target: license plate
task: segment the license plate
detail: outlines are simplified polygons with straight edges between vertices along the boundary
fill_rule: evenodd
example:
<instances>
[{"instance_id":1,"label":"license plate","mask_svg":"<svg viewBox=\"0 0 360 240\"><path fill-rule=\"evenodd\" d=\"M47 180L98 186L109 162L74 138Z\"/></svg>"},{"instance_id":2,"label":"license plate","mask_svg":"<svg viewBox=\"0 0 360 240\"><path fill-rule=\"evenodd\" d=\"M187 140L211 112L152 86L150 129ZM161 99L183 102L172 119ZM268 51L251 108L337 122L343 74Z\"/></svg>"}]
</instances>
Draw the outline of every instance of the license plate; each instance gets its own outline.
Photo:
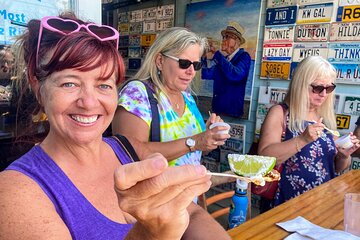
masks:
<instances>
[{"instance_id":1,"label":"license plate","mask_svg":"<svg viewBox=\"0 0 360 240\"><path fill-rule=\"evenodd\" d=\"M351 161L350 169L355 170L356 170L360 169L360 160L357 158L352 158Z\"/></svg>"},{"instance_id":2,"label":"license plate","mask_svg":"<svg viewBox=\"0 0 360 240\"><path fill-rule=\"evenodd\" d=\"M231 128L230 129L229 133L232 138L239 139L243 140L245 135L244 136L245 132L245 127L247 126L239 124L235 124L231 123L232 124L229 124Z\"/></svg>"},{"instance_id":3,"label":"license plate","mask_svg":"<svg viewBox=\"0 0 360 240\"><path fill-rule=\"evenodd\" d=\"M142 34L141 37L141 46L151 46L154 41L156 37L156 34Z\"/></svg>"},{"instance_id":4,"label":"license plate","mask_svg":"<svg viewBox=\"0 0 360 240\"><path fill-rule=\"evenodd\" d=\"M140 46L140 39L141 39L139 34L134 34L136 35L129 35L129 46Z\"/></svg>"},{"instance_id":5,"label":"license plate","mask_svg":"<svg viewBox=\"0 0 360 240\"><path fill-rule=\"evenodd\" d=\"M354 5L360 5L360 0L339 0L339 6L343 6Z\"/></svg>"},{"instance_id":6,"label":"license plate","mask_svg":"<svg viewBox=\"0 0 360 240\"><path fill-rule=\"evenodd\" d=\"M360 71L359 64L346 64L334 63L332 64L335 68L337 73L337 79L336 77L337 82L342 83L355 84L359 84L360 82Z\"/></svg>"},{"instance_id":7,"label":"license plate","mask_svg":"<svg viewBox=\"0 0 360 240\"><path fill-rule=\"evenodd\" d=\"M331 43L329 44L328 55L328 61L333 62L341 62L354 63L358 63L360 58L360 44L356 43Z\"/></svg>"},{"instance_id":8,"label":"license plate","mask_svg":"<svg viewBox=\"0 0 360 240\"><path fill-rule=\"evenodd\" d=\"M330 40L331 41L360 41L360 23L358 22L351 22L347 23L337 22L333 22L335 23L331 23Z\"/></svg>"},{"instance_id":9,"label":"license plate","mask_svg":"<svg viewBox=\"0 0 360 240\"><path fill-rule=\"evenodd\" d=\"M280 0L282 1L276 0L267 0L267 8L286 7L285 6L297 5L295 4L297 4L296 0Z\"/></svg>"},{"instance_id":10,"label":"license plate","mask_svg":"<svg viewBox=\"0 0 360 240\"><path fill-rule=\"evenodd\" d=\"M343 113L353 115L360 115L360 98L358 97L352 97L346 96L345 99L344 108Z\"/></svg>"},{"instance_id":11,"label":"license plate","mask_svg":"<svg viewBox=\"0 0 360 240\"><path fill-rule=\"evenodd\" d=\"M142 10L134 10L136 11L131 11L130 14L130 20L128 21L133 22L139 22L143 21Z\"/></svg>"},{"instance_id":12,"label":"license plate","mask_svg":"<svg viewBox=\"0 0 360 240\"><path fill-rule=\"evenodd\" d=\"M271 27L265 27L264 39L264 43L271 43L288 42L292 42L294 38L294 26L273 26Z\"/></svg>"},{"instance_id":13,"label":"license plate","mask_svg":"<svg viewBox=\"0 0 360 240\"><path fill-rule=\"evenodd\" d=\"M300 62L301 61L305 58L311 56L321 56L326 59L328 51L326 43L304 43L302 44L294 44L293 52L292 61L296 62Z\"/></svg>"},{"instance_id":14,"label":"license plate","mask_svg":"<svg viewBox=\"0 0 360 240\"><path fill-rule=\"evenodd\" d=\"M346 115L336 114L336 117L337 129L349 129L351 116L350 115Z\"/></svg>"},{"instance_id":15,"label":"license plate","mask_svg":"<svg viewBox=\"0 0 360 240\"><path fill-rule=\"evenodd\" d=\"M143 24L140 22L133 22L135 23L130 23L129 28L129 32L130 36L132 34L141 34L142 32L142 28Z\"/></svg>"},{"instance_id":16,"label":"license plate","mask_svg":"<svg viewBox=\"0 0 360 240\"><path fill-rule=\"evenodd\" d=\"M262 62L261 67L261 77L263 78L267 78L283 79L287 80L289 78L290 68L290 63L288 62Z\"/></svg>"},{"instance_id":17,"label":"license plate","mask_svg":"<svg viewBox=\"0 0 360 240\"><path fill-rule=\"evenodd\" d=\"M299 6L299 9L296 23L299 24L307 23L322 22L330 22L332 18L333 12L333 3L324 3L326 4L309 5Z\"/></svg>"},{"instance_id":18,"label":"license plate","mask_svg":"<svg viewBox=\"0 0 360 240\"><path fill-rule=\"evenodd\" d=\"M294 24L296 21L297 10L297 6L288 6L290 7L274 8L268 8L266 12L266 18L265 25L271 25L290 24Z\"/></svg>"},{"instance_id":19,"label":"license plate","mask_svg":"<svg viewBox=\"0 0 360 240\"><path fill-rule=\"evenodd\" d=\"M173 23L173 20L171 19L168 19L164 20L158 20L156 23L156 31L162 31L168 28L172 27Z\"/></svg>"},{"instance_id":20,"label":"license plate","mask_svg":"<svg viewBox=\"0 0 360 240\"><path fill-rule=\"evenodd\" d=\"M338 7L337 16L336 22L351 22L360 21L360 5L355 5L357 6L348 6Z\"/></svg>"},{"instance_id":21,"label":"license plate","mask_svg":"<svg viewBox=\"0 0 360 240\"><path fill-rule=\"evenodd\" d=\"M329 24L305 24L303 25L297 25L295 31L295 42L319 42L326 41L328 40L329 32Z\"/></svg>"},{"instance_id":22,"label":"license plate","mask_svg":"<svg viewBox=\"0 0 360 240\"><path fill-rule=\"evenodd\" d=\"M119 24L118 25L118 31L122 33L123 34L128 34L129 32L129 24L127 23L121 23Z\"/></svg>"},{"instance_id":23,"label":"license plate","mask_svg":"<svg viewBox=\"0 0 360 240\"><path fill-rule=\"evenodd\" d=\"M316 4L325 2L329 2L329 0L298 0L298 4L301 5L305 5Z\"/></svg>"},{"instance_id":24,"label":"license plate","mask_svg":"<svg viewBox=\"0 0 360 240\"><path fill-rule=\"evenodd\" d=\"M155 20L156 19L157 9L158 8L155 7L151 8L146 8L142 10L143 17L143 21L151 20Z\"/></svg>"},{"instance_id":25,"label":"license plate","mask_svg":"<svg viewBox=\"0 0 360 240\"><path fill-rule=\"evenodd\" d=\"M148 33L155 32L156 30L156 20L151 20L153 21L144 21L143 24L143 31L144 33Z\"/></svg>"},{"instance_id":26,"label":"license plate","mask_svg":"<svg viewBox=\"0 0 360 240\"><path fill-rule=\"evenodd\" d=\"M288 43L290 44L264 44L263 47L263 60L274 61L290 61L292 56L292 44Z\"/></svg>"},{"instance_id":27,"label":"license plate","mask_svg":"<svg viewBox=\"0 0 360 240\"><path fill-rule=\"evenodd\" d=\"M282 102L285 98L286 94L288 90L286 89L272 88L270 92L270 104L276 104Z\"/></svg>"}]
</instances>

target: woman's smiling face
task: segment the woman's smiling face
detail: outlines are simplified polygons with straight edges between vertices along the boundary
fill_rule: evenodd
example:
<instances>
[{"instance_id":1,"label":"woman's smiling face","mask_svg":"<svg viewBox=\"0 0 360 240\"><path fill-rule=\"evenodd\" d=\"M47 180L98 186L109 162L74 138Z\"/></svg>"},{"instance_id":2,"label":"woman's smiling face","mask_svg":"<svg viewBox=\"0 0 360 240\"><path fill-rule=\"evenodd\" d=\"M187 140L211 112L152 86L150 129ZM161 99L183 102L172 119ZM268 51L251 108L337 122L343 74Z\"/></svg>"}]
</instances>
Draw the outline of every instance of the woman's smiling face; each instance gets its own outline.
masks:
<instances>
[{"instance_id":1,"label":"woman's smiling face","mask_svg":"<svg viewBox=\"0 0 360 240\"><path fill-rule=\"evenodd\" d=\"M64 139L64 141L71 141L77 143L84 143L89 142L100 137L112 121L117 105L117 90L115 73L108 79L104 80L100 78L103 69L100 67L86 72L82 72L72 69L68 69L58 72L53 73L40 88L40 101L49 120L50 126L50 135Z\"/></svg>"}]
</instances>

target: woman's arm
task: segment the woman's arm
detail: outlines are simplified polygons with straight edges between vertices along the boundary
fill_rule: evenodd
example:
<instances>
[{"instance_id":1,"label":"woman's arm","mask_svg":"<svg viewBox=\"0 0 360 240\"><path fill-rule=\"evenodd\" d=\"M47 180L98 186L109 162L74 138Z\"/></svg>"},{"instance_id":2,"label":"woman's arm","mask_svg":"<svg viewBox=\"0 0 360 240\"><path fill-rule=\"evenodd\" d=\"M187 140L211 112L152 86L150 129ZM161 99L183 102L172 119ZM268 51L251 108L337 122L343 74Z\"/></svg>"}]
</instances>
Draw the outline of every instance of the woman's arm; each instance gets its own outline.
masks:
<instances>
[{"instance_id":1,"label":"woman's arm","mask_svg":"<svg viewBox=\"0 0 360 240\"><path fill-rule=\"evenodd\" d=\"M271 107L263 123L261 128L260 139L258 149L258 154L265 156L272 156L277 158L277 164L280 164L295 154L305 145L303 141L300 137L281 142L282 132L283 132L284 114L282 107L280 105L276 105Z\"/></svg>"},{"instance_id":2,"label":"woman's arm","mask_svg":"<svg viewBox=\"0 0 360 240\"><path fill-rule=\"evenodd\" d=\"M277 164L280 164L292 156L301 151L301 149L309 143L314 141L320 136L316 133L323 131L324 126L321 121L310 125L305 129L303 133L296 137L282 142L281 138L283 130L284 117L283 108L279 105L274 105L269 111L262 126L261 131L258 152L259 156L260 155L277 157Z\"/></svg>"},{"instance_id":3,"label":"woman's arm","mask_svg":"<svg viewBox=\"0 0 360 240\"><path fill-rule=\"evenodd\" d=\"M69 230L56 211L53 204L41 188L32 180L24 174L14 171L2 171L0 175L0 239L4 240L11 239L42 239L46 240L51 239L65 239L72 240Z\"/></svg>"},{"instance_id":4,"label":"woman's arm","mask_svg":"<svg viewBox=\"0 0 360 240\"><path fill-rule=\"evenodd\" d=\"M192 202L187 209L189 213L190 217L189 225L184 234L182 238L184 240L188 239L191 240L201 240L205 239L210 240L229 240L230 238L223 227L210 215L202 208Z\"/></svg>"},{"instance_id":5,"label":"woman's arm","mask_svg":"<svg viewBox=\"0 0 360 240\"><path fill-rule=\"evenodd\" d=\"M123 107L119 107L113 119L112 128L114 134L117 133L121 134L127 137L134 147L141 160L142 159L153 153L159 152L167 159L170 161L184 155L190 151L189 147L185 143L187 138L179 139L167 142L149 142L149 127L144 120L127 111ZM207 131L190 137L196 141L195 150L206 151L212 150L225 143L226 139L231 136L227 134L217 134L218 131L227 129L224 127L216 127L210 130L208 126L211 122L219 121L221 119L214 114L213 113L207 124Z\"/></svg>"},{"instance_id":6,"label":"woman's arm","mask_svg":"<svg viewBox=\"0 0 360 240\"><path fill-rule=\"evenodd\" d=\"M360 136L360 125L356 125L356 127L354 131L354 134L359 140ZM358 149L351 155L354 157L360 157L360 149Z\"/></svg>"},{"instance_id":7,"label":"woman's arm","mask_svg":"<svg viewBox=\"0 0 360 240\"><path fill-rule=\"evenodd\" d=\"M337 147L337 153L335 157L335 170L336 172L340 172L348 168L351 162L351 155L357 151L359 151L358 150L360 146L359 139L351 132L350 131L351 140L353 144L353 145L351 148L345 149L338 146Z\"/></svg>"}]
</instances>

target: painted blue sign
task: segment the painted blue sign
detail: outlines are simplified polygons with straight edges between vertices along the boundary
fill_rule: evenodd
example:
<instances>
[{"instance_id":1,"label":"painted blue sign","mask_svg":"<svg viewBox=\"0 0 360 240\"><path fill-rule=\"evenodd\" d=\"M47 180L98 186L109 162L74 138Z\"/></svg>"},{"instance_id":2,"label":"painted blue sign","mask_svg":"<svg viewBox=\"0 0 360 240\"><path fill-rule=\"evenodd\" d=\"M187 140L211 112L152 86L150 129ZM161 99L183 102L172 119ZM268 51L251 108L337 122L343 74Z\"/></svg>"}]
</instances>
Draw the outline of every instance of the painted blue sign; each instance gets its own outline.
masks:
<instances>
[{"instance_id":1,"label":"painted blue sign","mask_svg":"<svg viewBox=\"0 0 360 240\"><path fill-rule=\"evenodd\" d=\"M298 6L288 6L290 7L275 8L271 8L267 9L266 14L266 18L265 25L271 25L290 24L294 24L296 21L297 12Z\"/></svg>"},{"instance_id":2,"label":"painted blue sign","mask_svg":"<svg viewBox=\"0 0 360 240\"><path fill-rule=\"evenodd\" d=\"M21 34L26 29L26 25L29 20L35 18L40 18L44 16L51 15L57 15L61 12L70 7L70 0L16 0L18 1L10 0L0 0L0 44L12 44L15 40L17 36Z\"/></svg>"}]
</instances>

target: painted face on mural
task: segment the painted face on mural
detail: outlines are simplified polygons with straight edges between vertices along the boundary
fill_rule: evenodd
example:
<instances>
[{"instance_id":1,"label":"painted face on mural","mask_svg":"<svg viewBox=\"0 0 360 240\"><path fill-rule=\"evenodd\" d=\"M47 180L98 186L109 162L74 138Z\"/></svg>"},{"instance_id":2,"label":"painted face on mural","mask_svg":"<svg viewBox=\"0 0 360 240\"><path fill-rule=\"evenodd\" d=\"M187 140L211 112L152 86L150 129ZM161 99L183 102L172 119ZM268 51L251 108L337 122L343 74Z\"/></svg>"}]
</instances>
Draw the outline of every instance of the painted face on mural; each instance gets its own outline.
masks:
<instances>
[{"instance_id":1,"label":"painted face on mural","mask_svg":"<svg viewBox=\"0 0 360 240\"><path fill-rule=\"evenodd\" d=\"M221 50L227 53L228 54L232 54L238 47L237 42L237 38L234 34L228 33L227 33L223 35L223 39L221 45Z\"/></svg>"}]
</instances>

